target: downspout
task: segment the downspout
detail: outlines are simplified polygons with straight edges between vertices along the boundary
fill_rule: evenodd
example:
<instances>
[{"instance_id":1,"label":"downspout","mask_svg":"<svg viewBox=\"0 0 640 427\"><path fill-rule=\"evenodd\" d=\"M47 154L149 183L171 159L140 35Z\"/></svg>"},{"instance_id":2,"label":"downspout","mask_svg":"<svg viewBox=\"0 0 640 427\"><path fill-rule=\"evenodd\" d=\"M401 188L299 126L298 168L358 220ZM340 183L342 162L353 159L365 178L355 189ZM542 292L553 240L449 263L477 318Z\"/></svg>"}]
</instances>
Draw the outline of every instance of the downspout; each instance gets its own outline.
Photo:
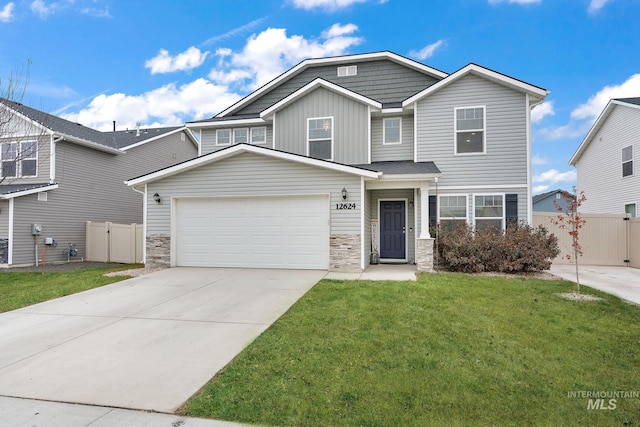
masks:
<instances>
[{"instance_id":1,"label":"downspout","mask_svg":"<svg viewBox=\"0 0 640 427\"><path fill-rule=\"evenodd\" d=\"M56 151L55 146L56 148L56 143L63 141L65 137L54 138L54 134L51 135L49 156L50 158L50 182L51 184L55 183L56 175L55 171L56 161L55 157Z\"/></svg>"}]
</instances>

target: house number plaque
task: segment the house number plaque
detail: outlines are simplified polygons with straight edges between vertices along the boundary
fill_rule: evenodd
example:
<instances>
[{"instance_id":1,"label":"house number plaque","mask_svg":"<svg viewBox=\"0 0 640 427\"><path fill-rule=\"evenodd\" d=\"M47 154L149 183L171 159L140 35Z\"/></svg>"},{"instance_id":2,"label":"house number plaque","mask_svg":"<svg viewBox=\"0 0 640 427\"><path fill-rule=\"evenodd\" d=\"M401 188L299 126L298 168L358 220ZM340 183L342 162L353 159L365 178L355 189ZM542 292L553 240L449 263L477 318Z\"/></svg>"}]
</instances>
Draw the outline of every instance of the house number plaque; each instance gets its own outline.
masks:
<instances>
[{"instance_id":1,"label":"house number plaque","mask_svg":"<svg viewBox=\"0 0 640 427\"><path fill-rule=\"evenodd\" d=\"M356 203L337 203L336 205L336 209L339 210L355 210L356 208Z\"/></svg>"}]
</instances>

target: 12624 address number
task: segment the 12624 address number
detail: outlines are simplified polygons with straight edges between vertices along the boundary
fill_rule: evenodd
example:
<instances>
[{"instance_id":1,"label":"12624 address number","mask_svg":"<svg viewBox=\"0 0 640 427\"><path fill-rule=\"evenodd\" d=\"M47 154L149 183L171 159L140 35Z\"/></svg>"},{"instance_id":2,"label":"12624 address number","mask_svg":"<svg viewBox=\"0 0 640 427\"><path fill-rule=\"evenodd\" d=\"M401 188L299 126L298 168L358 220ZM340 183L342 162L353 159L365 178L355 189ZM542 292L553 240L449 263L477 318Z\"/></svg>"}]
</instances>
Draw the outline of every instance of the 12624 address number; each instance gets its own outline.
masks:
<instances>
[{"instance_id":1,"label":"12624 address number","mask_svg":"<svg viewBox=\"0 0 640 427\"><path fill-rule=\"evenodd\" d=\"M356 203L337 203L336 205L336 209L339 210L355 210L356 208Z\"/></svg>"}]
</instances>

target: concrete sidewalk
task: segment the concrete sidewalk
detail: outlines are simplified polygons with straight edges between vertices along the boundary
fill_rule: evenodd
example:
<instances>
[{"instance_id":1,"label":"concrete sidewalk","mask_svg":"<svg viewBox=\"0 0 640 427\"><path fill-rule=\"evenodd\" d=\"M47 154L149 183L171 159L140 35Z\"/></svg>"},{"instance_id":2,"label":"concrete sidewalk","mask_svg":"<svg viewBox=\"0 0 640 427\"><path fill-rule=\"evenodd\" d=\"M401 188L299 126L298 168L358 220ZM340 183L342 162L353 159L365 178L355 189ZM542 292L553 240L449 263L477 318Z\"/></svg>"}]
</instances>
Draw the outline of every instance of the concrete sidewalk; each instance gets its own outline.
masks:
<instances>
[{"instance_id":1,"label":"concrete sidewalk","mask_svg":"<svg viewBox=\"0 0 640 427\"><path fill-rule=\"evenodd\" d=\"M26 426L61 427L111 427L115 426L158 427L239 427L248 425L216 420L212 420L149 412L94 406L5 397L0 397L0 425L16 427Z\"/></svg>"},{"instance_id":2,"label":"concrete sidewalk","mask_svg":"<svg viewBox=\"0 0 640 427\"><path fill-rule=\"evenodd\" d=\"M337 272L328 272L324 279L341 280L359 280L382 281L392 280L399 281L417 281L416 277L417 269L416 265L408 264L379 264L375 265L370 265L362 272L347 273Z\"/></svg>"},{"instance_id":3,"label":"concrete sidewalk","mask_svg":"<svg viewBox=\"0 0 640 427\"><path fill-rule=\"evenodd\" d=\"M632 303L640 305L640 269L628 267L580 265L579 270L580 283L613 295ZM566 280L575 282L575 265L571 264L553 264L550 269L550 273Z\"/></svg>"}]
</instances>

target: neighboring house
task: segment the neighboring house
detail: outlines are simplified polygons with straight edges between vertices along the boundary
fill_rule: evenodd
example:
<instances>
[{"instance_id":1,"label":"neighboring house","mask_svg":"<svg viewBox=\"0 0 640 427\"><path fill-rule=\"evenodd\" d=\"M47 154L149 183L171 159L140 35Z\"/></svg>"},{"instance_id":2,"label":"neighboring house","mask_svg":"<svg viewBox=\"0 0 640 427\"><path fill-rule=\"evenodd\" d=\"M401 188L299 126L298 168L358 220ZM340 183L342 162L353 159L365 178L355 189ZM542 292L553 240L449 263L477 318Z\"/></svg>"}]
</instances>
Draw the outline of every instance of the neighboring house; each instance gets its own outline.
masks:
<instances>
[{"instance_id":1,"label":"neighboring house","mask_svg":"<svg viewBox=\"0 0 640 427\"><path fill-rule=\"evenodd\" d=\"M141 195L132 191L124 184L124 180L134 175L155 170L197 156L198 144L191 132L184 127L179 127L110 132L101 132L5 99L0 99L0 115L3 119L0 138L2 182L0 186L0 264L6 266L36 264L36 245L39 263L44 258L47 262L66 261L65 250L69 250L69 244L74 244L78 259L85 258L85 221L129 223L143 223L143 200ZM42 228L39 235L32 235L32 224L39 224ZM55 240L57 246L45 245L46 237Z\"/></svg>"},{"instance_id":2,"label":"neighboring house","mask_svg":"<svg viewBox=\"0 0 640 427\"><path fill-rule=\"evenodd\" d=\"M433 241L428 225L462 220L477 227L491 226L504 227L508 221L531 221L530 110L545 99L547 90L471 63L450 75L388 51L304 61L210 119L186 124L200 137L200 157L129 181L131 187L146 192L146 263L164 263L173 266L199 266L327 269L337 271L362 271L370 262L372 252L378 254L381 262L396 263L416 262L419 270L432 270ZM161 195L161 203L154 203L153 194Z\"/></svg>"},{"instance_id":3,"label":"neighboring house","mask_svg":"<svg viewBox=\"0 0 640 427\"><path fill-rule=\"evenodd\" d=\"M632 98L611 99L568 163L577 167L577 191L583 191L586 198L580 208L583 213L627 213L632 217L638 217L640 205L640 170L635 160L640 149L640 97Z\"/></svg>"},{"instance_id":4,"label":"neighboring house","mask_svg":"<svg viewBox=\"0 0 640 427\"><path fill-rule=\"evenodd\" d=\"M560 189L556 189L548 192L533 196L533 212L558 212L558 208L561 208L565 212L568 210L567 201L564 195L567 191Z\"/></svg>"}]
</instances>

